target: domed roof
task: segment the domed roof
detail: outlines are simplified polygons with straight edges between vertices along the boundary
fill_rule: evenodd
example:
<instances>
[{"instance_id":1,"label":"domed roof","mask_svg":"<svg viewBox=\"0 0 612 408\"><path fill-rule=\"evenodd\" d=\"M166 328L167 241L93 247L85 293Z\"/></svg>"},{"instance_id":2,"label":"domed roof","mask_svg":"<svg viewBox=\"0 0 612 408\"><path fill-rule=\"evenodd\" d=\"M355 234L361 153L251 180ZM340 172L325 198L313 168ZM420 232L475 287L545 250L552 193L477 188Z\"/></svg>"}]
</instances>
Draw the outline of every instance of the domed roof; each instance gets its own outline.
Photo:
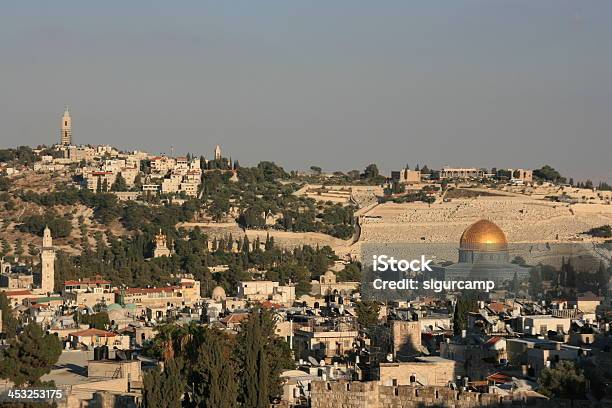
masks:
<instances>
[{"instance_id":1,"label":"domed roof","mask_svg":"<svg viewBox=\"0 0 612 408\"><path fill-rule=\"evenodd\" d=\"M488 220L482 219L469 226L463 233L460 240L460 248L463 249L486 250L494 251L507 249L508 242L504 233L499 226Z\"/></svg>"},{"instance_id":2,"label":"domed roof","mask_svg":"<svg viewBox=\"0 0 612 408\"><path fill-rule=\"evenodd\" d=\"M219 286L217 286L213 289L212 294L212 296L211 296L213 300L218 301L225 300L226 298L226 293L223 287Z\"/></svg>"},{"instance_id":3,"label":"domed roof","mask_svg":"<svg viewBox=\"0 0 612 408\"><path fill-rule=\"evenodd\" d=\"M112 304L107 305L107 311L121 310L122 308L120 304L114 303L110 303Z\"/></svg>"}]
</instances>

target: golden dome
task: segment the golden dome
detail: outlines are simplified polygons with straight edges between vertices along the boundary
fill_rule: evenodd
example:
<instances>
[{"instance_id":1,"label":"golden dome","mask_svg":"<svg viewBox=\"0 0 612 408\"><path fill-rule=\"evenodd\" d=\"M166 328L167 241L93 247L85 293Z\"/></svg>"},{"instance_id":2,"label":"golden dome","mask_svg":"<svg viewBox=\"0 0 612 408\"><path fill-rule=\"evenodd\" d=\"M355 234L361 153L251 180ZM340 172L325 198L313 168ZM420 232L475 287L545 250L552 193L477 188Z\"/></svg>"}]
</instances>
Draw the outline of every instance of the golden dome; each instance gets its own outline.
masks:
<instances>
[{"instance_id":1,"label":"golden dome","mask_svg":"<svg viewBox=\"0 0 612 408\"><path fill-rule=\"evenodd\" d=\"M488 220L482 219L469 226L463 233L460 240L460 248L463 249L486 250L493 251L506 250L508 242L504 233L499 226Z\"/></svg>"}]
</instances>

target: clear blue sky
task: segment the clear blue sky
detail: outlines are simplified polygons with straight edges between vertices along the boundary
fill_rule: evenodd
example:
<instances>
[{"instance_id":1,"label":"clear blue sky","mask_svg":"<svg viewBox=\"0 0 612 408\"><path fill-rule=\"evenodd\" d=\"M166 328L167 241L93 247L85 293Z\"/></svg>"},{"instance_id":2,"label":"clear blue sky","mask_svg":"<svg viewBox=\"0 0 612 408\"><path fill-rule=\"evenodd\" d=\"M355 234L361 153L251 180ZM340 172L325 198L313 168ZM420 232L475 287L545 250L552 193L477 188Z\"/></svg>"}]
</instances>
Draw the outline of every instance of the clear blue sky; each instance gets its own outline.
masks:
<instances>
[{"instance_id":1,"label":"clear blue sky","mask_svg":"<svg viewBox=\"0 0 612 408\"><path fill-rule=\"evenodd\" d=\"M5 1L0 7L0 117L2 146L50 144L59 139L58 123L65 103L72 107L75 143L110 143L126 149L142 148L155 153L169 151L172 144L178 153L211 154L216 143L244 164L266 159L276 161L288 168L360 169L375 161L384 171L409 165L506 166L533 167L548 163L579 179L612 180L612 4L609 0L407 1L335 1L261 0L153 2L97 1Z\"/></svg>"}]
</instances>

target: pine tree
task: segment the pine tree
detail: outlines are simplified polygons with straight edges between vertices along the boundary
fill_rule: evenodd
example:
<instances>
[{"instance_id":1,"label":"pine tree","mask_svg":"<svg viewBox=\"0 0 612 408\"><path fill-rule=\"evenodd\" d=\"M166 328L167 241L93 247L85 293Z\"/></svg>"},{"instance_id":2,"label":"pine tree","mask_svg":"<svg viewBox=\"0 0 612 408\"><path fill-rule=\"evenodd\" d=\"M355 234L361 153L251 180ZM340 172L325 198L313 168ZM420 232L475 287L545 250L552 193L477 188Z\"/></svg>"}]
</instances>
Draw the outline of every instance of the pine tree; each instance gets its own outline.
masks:
<instances>
[{"instance_id":1,"label":"pine tree","mask_svg":"<svg viewBox=\"0 0 612 408\"><path fill-rule=\"evenodd\" d=\"M10 379L16 386L27 385L35 385L39 383L40 377L50 372L52 367L57 361L62 351L61 343L56 335L44 333L41 327L35 323L29 323L18 336L9 342L9 348L5 350L0 366L0 377Z\"/></svg>"},{"instance_id":2,"label":"pine tree","mask_svg":"<svg viewBox=\"0 0 612 408\"><path fill-rule=\"evenodd\" d=\"M128 187L127 188L127 183L125 179L122 175L122 173L118 173L118 174L114 182L111 187L112 192L113 191L127 191Z\"/></svg>"}]
</instances>

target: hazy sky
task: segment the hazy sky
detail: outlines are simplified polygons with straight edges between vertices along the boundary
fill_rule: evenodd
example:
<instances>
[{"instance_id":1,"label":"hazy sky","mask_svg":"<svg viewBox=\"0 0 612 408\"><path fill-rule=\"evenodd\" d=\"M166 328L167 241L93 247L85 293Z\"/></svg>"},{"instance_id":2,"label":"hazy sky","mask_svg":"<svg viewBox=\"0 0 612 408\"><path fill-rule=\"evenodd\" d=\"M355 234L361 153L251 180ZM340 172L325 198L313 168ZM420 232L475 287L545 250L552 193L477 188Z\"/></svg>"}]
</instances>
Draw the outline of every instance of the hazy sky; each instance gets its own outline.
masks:
<instances>
[{"instance_id":1,"label":"hazy sky","mask_svg":"<svg viewBox=\"0 0 612 408\"><path fill-rule=\"evenodd\" d=\"M290 169L320 165L324 170L360 168L374 161L384 170L417 164L491 167L495 165L533 168L548 163L577 179L612 180L612 2L583 0L381 1L236 0L226 1L4 1L0 6L0 146L51 144L59 140L59 122L65 103L71 107L75 143L112 144L125 149L141 148L153 152L197 153L210 157L216 143L244 165L272 159Z\"/></svg>"}]
</instances>

